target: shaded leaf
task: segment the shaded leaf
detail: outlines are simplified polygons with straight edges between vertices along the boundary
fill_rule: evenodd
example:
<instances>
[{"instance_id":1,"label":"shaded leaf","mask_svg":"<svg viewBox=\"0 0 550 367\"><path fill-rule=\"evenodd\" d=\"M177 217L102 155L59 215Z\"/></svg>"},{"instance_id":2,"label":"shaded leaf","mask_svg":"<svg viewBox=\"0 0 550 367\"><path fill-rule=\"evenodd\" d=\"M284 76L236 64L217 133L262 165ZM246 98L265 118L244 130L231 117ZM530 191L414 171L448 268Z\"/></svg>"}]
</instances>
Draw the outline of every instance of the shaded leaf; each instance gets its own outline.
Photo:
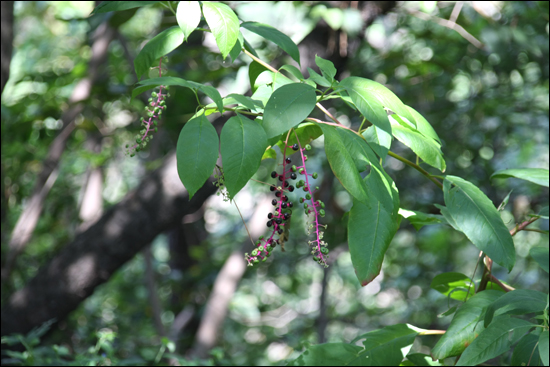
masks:
<instances>
[{"instance_id":1,"label":"shaded leaf","mask_svg":"<svg viewBox=\"0 0 550 367\"><path fill-rule=\"evenodd\" d=\"M545 367L549 365L549 332L550 331L546 330L541 333L541 334L539 338L539 349L540 357Z\"/></svg>"},{"instance_id":2,"label":"shaded leaf","mask_svg":"<svg viewBox=\"0 0 550 367\"><path fill-rule=\"evenodd\" d=\"M258 123L247 118L237 113L237 115L230 118L225 124L221 133L221 148L225 185L232 199L241 190L255 173L259 167L264 153L267 146L267 141L264 130Z\"/></svg>"},{"instance_id":3,"label":"shaded leaf","mask_svg":"<svg viewBox=\"0 0 550 367\"><path fill-rule=\"evenodd\" d=\"M362 348L358 346L342 343L325 343L327 344L314 345L309 347L296 359L288 363L288 366L341 366L352 365L351 363L356 357L358 352L362 350Z\"/></svg>"},{"instance_id":4,"label":"shaded leaf","mask_svg":"<svg viewBox=\"0 0 550 367\"><path fill-rule=\"evenodd\" d=\"M462 354L456 364L458 366L469 366L479 364L496 357L509 350L512 345L516 342L530 329L535 325L527 321L506 316L500 316L484 330L480 334Z\"/></svg>"},{"instance_id":5,"label":"shaded leaf","mask_svg":"<svg viewBox=\"0 0 550 367\"><path fill-rule=\"evenodd\" d=\"M244 22L240 25L246 29L261 36L266 39L274 43L286 52L300 65L300 57L297 45L292 41L292 39L285 34L274 28L268 25L256 22Z\"/></svg>"},{"instance_id":6,"label":"shaded leaf","mask_svg":"<svg viewBox=\"0 0 550 367\"><path fill-rule=\"evenodd\" d=\"M489 306L485 314L484 325L486 328L492 321L494 316L510 314L514 315L518 315L536 312L541 312L546 308L547 302L547 294L533 290L525 289L517 289L503 295Z\"/></svg>"},{"instance_id":7,"label":"shaded leaf","mask_svg":"<svg viewBox=\"0 0 550 367\"><path fill-rule=\"evenodd\" d=\"M179 136L176 153L178 174L183 184L189 193L189 199L191 199L197 190L201 188L213 171L218 157L218 152L219 140L215 129L205 116L201 115L190 120L184 125Z\"/></svg>"},{"instance_id":8,"label":"shaded leaf","mask_svg":"<svg viewBox=\"0 0 550 367\"><path fill-rule=\"evenodd\" d=\"M153 4L158 3L158 1L104 1L95 7L91 15L113 11L119 11L124 10L141 7Z\"/></svg>"},{"instance_id":9,"label":"shaded leaf","mask_svg":"<svg viewBox=\"0 0 550 367\"><path fill-rule=\"evenodd\" d=\"M179 26L175 26L165 30L157 35L146 44L134 60L134 65L137 76L139 80L144 73L147 72L152 65L154 61L169 53L182 44L184 38L184 34Z\"/></svg>"},{"instance_id":10,"label":"shaded leaf","mask_svg":"<svg viewBox=\"0 0 550 367\"><path fill-rule=\"evenodd\" d=\"M337 71L332 62L328 60L326 60L316 55L315 58L315 62L321 71L325 79L326 79L332 83L337 72Z\"/></svg>"},{"instance_id":11,"label":"shaded leaf","mask_svg":"<svg viewBox=\"0 0 550 367\"><path fill-rule=\"evenodd\" d=\"M444 196L446 205L457 226L470 240L477 247L488 255L495 262L511 271L515 262L515 248L512 238L499 213L493 204L481 190L471 183L456 176L446 176L444 183ZM451 188L451 184L456 185Z\"/></svg>"},{"instance_id":12,"label":"shaded leaf","mask_svg":"<svg viewBox=\"0 0 550 367\"><path fill-rule=\"evenodd\" d=\"M406 107L414 118L416 123L416 129L423 135L436 141L441 146L441 141L439 137L436 132L428 121L419 113L410 106L406 106Z\"/></svg>"},{"instance_id":13,"label":"shaded leaf","mask_svg":"<svg viewBox=\"0 0 550 367\"><path fill-rule=\"evenodd\" d=\"M479 321L484 315L485 311L488 306L503 294L499 291L487 290L476 294L460 307L454 316L446 332L436 344L432 350L432 357L435 359L443 359L461 354L472 342L484 328L483 323Z\"/></svg>"},{"instance_id":14,"label":"shaded leaf","mask_svg":"<svg viewBox=\"0 0 550 367\"><path fill-rule=\"evenodd\" d=\"M421 228L426 225L439 224L445 224L447 223L445 219L442 215L429 214L400 208L399 213L402 217L407 219L415 228L418 232Z\"/></svg>"},{"instance_id":15,"label":"shaded leaf","mask_svg":"<svg viewBox=\"0 0 550 367\"><path fill-rule=\"evenodd\" d=\"M308 67L307 69L310 77L309 76L309 80L310 80L321 86L325 87L329 87L331 86L331 82L327 80L322 76L317 73L312 69Z\"/></svg>"},{"instance_id":16,"label":"shaded leaf","mask_svg":"<svg viewBox=\"0 0 550 367\"><path fill-rule=\"evenodd\" d=\"M362 135L364 136L369 145L377 154L380 158L385 159L386 156L391 146L392 136L391 134L376 126L372 125L365 130Z\"/></svg>"},{"instance_id":17,"label":"shaded leaf","mask_svg":"<svg viewBox=\"0 0 550 367\"><path fill-rule=\"evenodd\" d=\"M283 86L275 90L267 102L264 112L263 121L263 127L266 132L268 139L281 134L303 121L315 107L316 100L314 88L302 83L291 83Z\"/></svg>"},{"instance_id":18,"label":"shaded leaf","mask_svg":"<svg viewBox=\"0 0 550 367\"><path fill-rule=\"evenodd\" d=\"M522 337L514 349L511 360L511 365L516 366L542 366L543 364L540 357L539 350L537 343L539 342L539 336L531 333Z\"/></svg>"}]
</instances>

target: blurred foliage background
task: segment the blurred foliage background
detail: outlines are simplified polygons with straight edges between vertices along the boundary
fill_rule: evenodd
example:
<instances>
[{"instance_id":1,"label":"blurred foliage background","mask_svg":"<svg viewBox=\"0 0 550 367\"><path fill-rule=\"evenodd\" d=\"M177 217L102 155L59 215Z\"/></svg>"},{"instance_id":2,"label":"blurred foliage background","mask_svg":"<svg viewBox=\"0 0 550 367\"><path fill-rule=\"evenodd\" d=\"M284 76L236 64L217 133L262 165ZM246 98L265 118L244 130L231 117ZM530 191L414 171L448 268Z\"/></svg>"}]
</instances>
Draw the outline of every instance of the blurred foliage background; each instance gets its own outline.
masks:
<instances>
[{"instance_id":1,"label":"blurred foliage background","mask_svg":"<svg viewBox=\"0 0 550 367\"><path fill-rule=\"evenodd\" d=\"M227 2L242 19L266 23L278 28L297 43L329 33L323 57L336 61L340 79L353 74L386 84L406 103L424 115L441 137L449 174L460 176L478 185L498 205L512 189L511 198L502 215L510 229L548 203L548 189L518 180L489 180L490 174L502 168L549 167L549 38L549 2L399 2L367 24L354 2ZM124 146L137 132L144 100L129 98L136 79L132 61L146 41L175 23L175 17L159 4L138 9L126 21L111 14L89 17L94 2L15 2L14 49L10 77L2 96L1 123L2 213L2 258L11 232L33 188L37 171L61 125L59 118L76 83L87 74L90 57L90 34L102 21L120 22L119 35L109 45L107 65L91 92L61 159L59 176L47 198L35 234L18 260L9 280L2 285L2 301L35 275L39 267L76 235L82 222L79 213L90 171L99 167L103 175L102 204L105 209L120 201L174 148L183 123L195 112L197 103L190 90L173 88L161 126L150 147L133 158L126 157ZM455 271L472 276L479 252L463 235L444 225L427 226L418 231L404 220L387 253L381 275L362 289L354 274L346 242L346 214L352 201L332 174L324 156L322 138L314 141L309 163L311 170L319 172L320 197L327 205L327 236L333 262L326 271L310 260L304 219L295 217L285 253L278 252L265 264L247 270L234 294L215 349L205 358L186 361L193 364L279 365L299 354L305 345L326 342L352 341L359 334L387 325L406 322L425 329L446 329L451 317L437 317L456 304L430 288L431 279L440 272ZM229 255L243 246L248 251L251 246L236 207L213 195L195 217L184 219L182 227L158 236L151 245L153 272L161 305L160 320L168 330L184 309L190 318L175 340L176 354L183 357L190 350L214 281ZM41 346L58 345L56 354L68 357L96 353L104 364L157 364L159 352L168 344L154 329L144 254L139 254L43 339ZM211 34L195 31L188 42L170 54L166 74L213 85L223 94L250 92L247 70L250 60L243 54L233 63L220 57ZM399 189L402 208L438 214L432 203L443 203L442 192L423 176L391 157L384 164ZM548 279L528 256L529 248L549 242L546 234L521 231L514 240L519 258L511 274L496 265L493 274L515 287L548 291ZM250 220L269 190L253 181L235 198L245 220ZM275 46L243 30L244 35L264 59L276 66L295 63ZM362 119L344 104L325 104L340 120L357 130ZM457 21L480 45L440 23L455 13L461 5ZM254 178L266 182L278 162L266 158ZM413 350L429 354L436 337L417 338ZM391 150L414 161L412 152L395 140ZM183 234L188 244L185 254L177 253L173 239ZM315 57L301 48L305 63ZM101 141L98 149L90 150L90 141ZM537 222L542 230L548 230L548 220ZM102 347L93 349L100 339Z\"/></svg>"}]
</instances>

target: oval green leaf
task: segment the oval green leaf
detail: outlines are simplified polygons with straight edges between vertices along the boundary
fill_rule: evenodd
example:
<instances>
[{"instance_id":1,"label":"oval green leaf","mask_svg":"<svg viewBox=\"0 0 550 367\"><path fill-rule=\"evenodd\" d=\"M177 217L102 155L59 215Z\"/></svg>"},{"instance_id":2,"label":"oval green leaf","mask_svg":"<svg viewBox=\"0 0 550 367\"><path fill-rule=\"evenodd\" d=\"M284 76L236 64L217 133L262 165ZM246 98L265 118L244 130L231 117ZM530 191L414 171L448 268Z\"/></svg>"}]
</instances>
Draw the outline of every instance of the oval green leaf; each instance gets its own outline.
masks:
<instances>
[{"instance_id":1,"label":"oval green leaf","mask_svg":"<svg viewBox=\"0 0 550 367\"><path fill-rule=\"evenodd\" d=\"M432 357L435 359L443 359L461 354L472 342L484 328L483 323L479 321L488 306L502 295L502 293L494 290L488 290L476 294L460 307L454 316L446 332L436 344L432 350Z\"/></svg>"},{"instance_id":2,"label":"oval green leaf","mask_svg":"<svg viewBox=\"0 0 550 367\"><path fill-rule=\"evenodd\" d=\"M237 193L242 189L259 168L262 158L267 146L267 141L265 133L261 126L256 122L249 119L239 114L226 121L221 133L221 150L225 184L231 198L234 198Z\"/></svg>"},{"instance_id":3,"label":"oval green leaf","mask_svg":"<svg viewBox=\"0 0 550 367\"><path fill-rule=\"evenodd\" d=\"M289 362L287 366L334 366L341 365L343 366L350 365L357 355L363 348L353 345L342 343L327 343L323 344L315 345L309 347L297 358Z\"/></svg>"},{"instance_id":4,"label":"oval green leaf","mask_svg":"<svg viewBox=\"0 0 550 367\"><path fill-rule=\"evenodd\" d=\"M438 142L430 138L426 137L416 130L404 126L397 121L398 116L392 115L388 117L391 123L393 136L411 149L425 162L431 166L438 169L443 172L446 170L446 164Z\"/></svg>"},{"instance_id":5,"label":"oval green leaf","mask_svg":"<svg viewBox=\"0 0 550 367\"><path fill-rule=\"evenodd\" d=\"M300 58L299 51L297 46L290 37L276 29L268 25L256 22L244 22L240 25L246 29L261 36L266 39L276 44L283 50L289 54L299 65L300 63Z\"/></svg>"},{"instance_id":6,"label":"oval green leaf","mask_svg":"<svg viewBox=\"0 0 550 367\"><path fill-rule=\"evenodd\" d=\"M369 284L380 272L384 256L394 236L398 229L401 218L398 214L399 200L396 190L389 192L385 190L387 183L382 173L373 167L370 173L364 180L369 193L366 203L353 199L353 206L350 212L348 222L348 244L353 265L357 276L362 286ZM394 209L390 210L382 203L394 203ZM325 143L327 138L325 132Z\"/></svg>"},{"instance_id":7,"label":"oval green leaf","mask_svg":"<svg viewBox=\"0 0 550 367\"><path fill-rule=\"evenodd\" d=\"M385 159L389 150L391 146L392 139L392 135L375 125L372 125L365 130L362 135L364 136L369 145L376 153L380 158Z\"/></svg>"},{"instance_id":8,"label":"oval green leaf","mask_svg":"<svg viewBox=\"0 0 550 367\"><path fill-rule=\"evenodd\" d=\"M191 33L195 30L199 23L201 18L201 10L200 5L198 1L180 1L177 7L176 16L177 22L183 33L184 37L184 41L186 41Z\"/></svg>"},{"instance_id":9,"label":"oval green leaf","mask_svg":"<svg viewBox=\"0 0 550 367\"><path fill-rule=\"evenodd\" d=\"M542 366L544 365L540 357L538 344L539 340L539 336L530 333L522 337L521 339L515 347L512 355L511 362L511 366Z\"/></svg>"},{"instance_id":10,"label":"oval green leaf","mask_svg":"<svg viewBox=\"0 0 550 367\"><path fill-rule=\"evenodd\" d=\"M290 83L282 86L273 92L267 103L264 111L263 126L268 138L277 136L295 126L307 118L315 106L316 100L315 90L311 86L300 83Z\"/></svg>"},{"instance_id":11,"label":"oval green leaf","mask_svg":"<svg viewBox=\"0 0 550 367\"><path fill-rule=\"evenodd\" d=\"M333 82L337 71L332 62L328 60L326 60L316 55L315 58L315 62L321 71L323 75L328 81Z\"/></svg>"},{"instance_id":12,"label":"oval green leaf","mask_svg":"<svg viewBox=\"0 0 550 367\"><path fill-rule=\"evenodd\" d=\"M509 350L513 344L519 340L527 331L536 325L524 320L515 318L511 318L507 316L500 316L484 330L480 334L465 350L457 362L455 366L474 366L496 357Z\"/></svg>"},{"instance_id":13,"label":"oval green leaf","mask_svg":"<svg viewBox=\"0 0 550 367\"><path fill-rule=\"evenodd\" d=\"M210 28L214 36L223 58L225 59L234 46L238 39L239 31L239 21L236 15L228 5L218 2L203 2L203 13L206 21Z\"/></svg>"},{"instance_id":14,"label":"oval green leaf","mask_svg":"<svg viewBox=\"0 0 550 367\"><path fill-rule=\"evenodd\" d=\"M461 301L465 301L467 294L471 297L475 294L475 287L471 279L462 273L450 272L436 275L431 283L430 287L446 296Z\"/></svg>"},{"instance_id":15,"label":"oval green leaf","mask_svg":"<svg viewBox=\"0 0 550 367\"><path fill-rule=\"evenodd\" d=\"M550 331L546 330L541 333L541 334L539 338L539 347L540 357L545 366L549 366L549 332Z\"/></svg>"},{"instance_id":16,"label":"oval green leaf","mask_svg":"<svg viewBox=\"0 0 550 367\"><path fill-rule=\"evenodd\" d=\"M471 183L456 176L446 176L444 183L444 197L446 206L460 231L464 233L477 248L485 252L493 261L511 271L515 262L515 247L511 236L509 232L501 218L500 214L490 200L481 190ZM451 188L451 184L456 185Z\"/></svg>"},{"instance_id":17,"label":"oval green leaf","mask_svg":"<svg viewBox=\"0 0 550 367\"><path fill-rule=\"evenodd\" d=\"M486 314L485 313L484 326L487 327L492 321L494 316L509 314L518 315L537 312L541 312L546 308L547 302L547 294L533 290L525 289L518 289L505 294L488 307Z\"/></svg>"},{"instance_id":18,"label":"oval green leaf","mask_svg":"<svg viewBox=\"0 0 550 367\"><path fill-rule=\"evenodd\" d=\"M134 67L139 80L143 74L149 70L155 60L156 60L172 51L180 45L181 45L184 39L184 34L179 26L175 26L165 30L157 35L146 44L134 60Z\"/></svg>"},{"instance_id":19,"label":"oval green leaf","mask_svg":"<svg viewBox=\"0 0 550 367\"><path fill-rule=\"evenodd\" d=\"M335 127L323 124L319 124L324 134L325 138L324 142L326 155L333 172L344 188L358 201L369 206L369 198L367 192L367 187L357 170L355 163Z\"/></svg>"},{"instance_id":20,"label":"oval green leaf","mask_svg":"<svg viewBox=\"0 0 550 367\"><path fill-rule=\"evenodd\" d=\"M205 116L201 115L192 119L187 122L181 131L177 144L177 149L176 153L178 174L182 182L189 194L189 200L201 188L213 171L218 157L218 152L219 140L215 129Z\"/></svg>"},{"instance_id":21,"label":"oval green leaf","mask_svg":"<svg viewBox=\"0 0 550 367\"><path fill-rule=\"evenodd\" d=\"M436 141L441 146L441 141L439 137L436 132L428 121L419 113L415 110L409 106L406 107L414 118L416 123L416 128L420 133L426 137L431 138Z\"/></svg>"},{"instance_id":22,"label":"oval green leaf","mask_svg":"<svg viewBox=\"0 0 550 367\"><path fill-rule=\"evenodd\" d=\"M549 169L531 168L524 168L522 169L508 169L500 170L491 175L491 179L496 178L517 178L529 181L537 184L542 186L549 187Z\"/></svg>"}]
</instances>

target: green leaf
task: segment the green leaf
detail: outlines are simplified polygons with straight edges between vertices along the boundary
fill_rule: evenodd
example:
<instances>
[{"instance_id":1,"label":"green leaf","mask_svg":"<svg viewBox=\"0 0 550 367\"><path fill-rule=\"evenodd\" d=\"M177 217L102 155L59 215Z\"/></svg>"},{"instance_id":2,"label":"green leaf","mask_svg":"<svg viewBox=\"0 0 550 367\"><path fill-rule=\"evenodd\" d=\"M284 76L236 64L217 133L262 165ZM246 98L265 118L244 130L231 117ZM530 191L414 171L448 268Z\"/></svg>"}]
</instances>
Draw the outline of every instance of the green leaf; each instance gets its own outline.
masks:
<instances>
[{"instance_id":1,"label":"green leaf","mask_svg":"<svg viewBox=\"0 0 550 367\"><path fill-rule=\"evenodd\" d=\"M546 330L541 333L541 334L539 338L539 347L540 357L545 367L549 365L549 332L550 331Z\"/></svg>"},{"instance_id":2,"label":"green leaf","mask_svg":"<svg viewBox=\"0 0 550 367\"><path fill-rule=\"evenodd\" d=\"M315 58L315 62L321 71L323 75L328 81L333 82L337 71L332 62L328 60L326 60L316 55Z\"/></svg>"},{"instance_id":3,"label":"green leaf","mask_svg":"<svg viewBox=\"0 0 550 367\"><path fill-rule=\"evenodd\" d=\"M409 361L413 363L414 366L444 366L443 364L437 361L433 361L431 357L431 356L425 354L417 353L411 353L413 354L408 354L406 357Z\"/></svg>"},{"instance_id":4,"label":"green leaf","mask_svg":"<svg viewBox=\"0 0 550 367\"><path fill-rule=\"evenodd\" d=\"M431 166L438 169L443 172L445 171L446 167L445 161L439 145L435 140L426 137L417 131L409 127L405 127L397 121L398 116L392 115L388 117L391 123L392 133L394 137L410 148L425 162Z\"/></svg>"},{"instance_id":5,"label":"green leaf","mask_svg":"<svg viewBox=\"0 0 550 367\"><path fill-rule=\"evenodd\" d=\"M276 159L277 155L275 150L271 148L265 151L262 157L262 160L267 159Z\"/></svg>"},{"instance_id":6,"label":"green leaf","mask_svg":"<svg viewBox=\"0 0 550 367\"><path fill-rule=\"evenodd\" d=\"M200 5L198 1L180 1L177 7L176 16L177 22L181 29L183 33L185 42L188 39L190 34L195 30L199 23L201 18L201 10Z\"/></svg>"},{"instance_id":7,"label":"green leaf","mask_svg":"<svg viewBox=\"0 0 550 367\"><path fill-rule=\"evenodd\" d=\"M316 139L323 134L322 130L317 124L308 122L309 123L302 123L296 128L294 130L297 135L301 145L303 147L307 144ZM287 145L291 146L299 142L298 141L295 134L291 133L289 137ZM284 140L287 137L285 136L275 144L283 151L285 145ZM297 153L292 150L287 149L287 156Z\"/></svg>"},{"instance_id":8,"label":"green leaf","mask_svg":"<svg viewBox=\"0 0 550 367\"><path fill-rule=\"evenodd\" d=\"M373 163L379 170L383 170L379 163L378 159L374 152L367 143L367 142L356 134L349 130L340 128L336 128L337 132L339 133L343 143L354 162L358 172L363 172L369 168Z\"/></svg>"},{"instance_id":9,"label":"green leaf","mask_svg":"<svg viewBox=\"0 0 550 367\"><path fill-rule=\"evenodd\" d=\"M360 351L358 355L351 365L362 366L398 366L410 350L415 338L421 330L406 324L396 324L366 333L356 338L361 339L366 338L363 342L364 350Z\"/></svg>"},{"instance_id":10,"label":"green leaf","mask_svg":"<svg viewBox=\"0 0 550 367\"><path fill-rule=\"evenodd\" d=\"M249 66L249 79L252 92L253 93L256 91L257 87L255 87L256 83L256 80L261 73L268 70L266 67L255 61L252 61Z\"/></svg>"},{"instance_id":11,"label":"green leaf","mask_svg":"<svg viewBox=\"0 0 550 367\"><path fill-rule=\"evenodd\" d=\"M386 156L391 146L392 137L391 133L389 133L378 127L374 125L367 128L362 134L365 138L369 145L377 154L380 158L385 159Z\"/></svg>"},{"instance_id":12,"label":"green leaf","mask_svg":"<svg viewBox=\"0 0 550 367\"><path fill-rule=\"evenodd\" d=\"M246 38L243 37L244 42L244 46L245 50L249 51L250 53L259 58L259 56L256 51L250 44L246 39Z\"/></svg>"},{"instance_id":13,"label":"green leaf","mask_svg":"<svg viewBox=\"0 0 550 367\"><path fill-rule=\"evenodd\" d=\"M299 51L297 46L290 37L276 29L268 25L256 22L244 22L240 25L246 29L261 36L266 39L274 43L287 53L300 65L300 58Z\"/></svg>"},{"instance_id":14,"label":"green leaf","mask_svg":"<svg viewBox=\"0 0 550 367\"><path fill-rule=\"evenodd\" d=\"M483 316L487 307L503 294L499 291L487 290L476 294L460 307L454 316L446 332L436 344L432 350L432 357L439 360L458 355L462 353L472 342L484 328L483 323L479 321Z\"/></svg>"},{"instance_id":15,"label":"green leaf","mask_svg":"<svg viewBox=\"0 0 550 367\"><path fill-rule=\"evenodd\" d=\"M367 188L365 183L357 171L355 163L335 127L329 125L321 124L320 126L324 134L325 138L324 142L326 155L332 170L336 177L347 191L357 200L365 205L369 205L369 198L367 192Z\"/></svg>"},{"instance_id":16,"label":"green leaf","mask_svg":"<svg viewBox=\"0 0 550 367\"><path fill-rule=\"evenodd\" d=\"M459 231L461 231L450 213L450 212L447 207L439 205L440 204L434 204L439 210L440 208L441 213L445 219L447 223L448 224L456 230Z\"/></svg>"},{"instance_id":17,"label":"green leaf","mask_svg":"<svg viewBox=\"0 0 550 367\"><path fill-rule=\"evenodd\" d=\"M548 273L549 273L549 248L547 247L538 246L536 247L532 247L530 251L530 253L531 257L535 260L542 269Z\"/></svg>"},{"instance_id":18,"label":"green leaf","mask_svg":"<svg viewBox=\"0 0 550 367\"><path fill-rule=\"evenodd\" d=\"M491 175L490 179L497 178L511 178L509 177L517 178L529 181L539 185L549 187L549 169L531 168L524 168L522 169L508 169L500 170Z\"/></svg>"},{"instance_id":19,"label":"green leaf","mask_svg":"<svg viewBox=\"0 0 550 367\"><path fill-rule=\"evenodd\" d=\"M514 315L518 315L543 311L546 307L547 303L547 294L533 290L525 289L517 289L503 295L489 306L485 314L484 325L486 327L491 323L494 316L510 314Z\"/></svg>"},{"instance_id":20,"label":"green leaf","mask_svg":"<svg viewBox=\"0 0 550 367\"><path fill-rule=\"evenodd\" d=\"M213 171L218 157L218 152L219 140L215 129L205 116L201 115L188 121L181 131L177 144L177 149L176 153L178 174L189 195L190 200L199 188L201 188Z\"/></svg>"},{"instance_id":21,"label":"green leaf","mask_svg":"<svg viewBox=\"0 0 550 367\"><path fill-rule=\"evenodd\" d=\"M265 129L268 139L279 135L300 123L308 116L315 106L316 100L314 88L309 85L298 83L284 85L273 92L266 105L264 112L263 127Z\"/></svg>"},{"instance_id":22,"label":"green leaf","mask_svg":"<svg viewBox=\"0 0 550 367\"><path fill-rule=\"evenodd\" d=\"M499 211L499 212L504 210L509 201L511 194L513 190L511 190L503 200L499 206L497 210Z\"/></svg>"},{"instance_id":23,"label":"green leaf","mask_svg":"<svg viewBox=\"0 0 550 367\"><path fill-rule=\"evenodd\" d=\"M319 85L325 87L329 87L331 86L331 82L330 82L320 75L310 68L308 67L307 69L310 77L309 79Z\"/></svg>"},{"instance_id":24,"label":"green leaf","mask_svg":"<svg viewBox=\"0 0 550 367\"><path fill-rule=\"evenodd\" d=\"M345 88L357 108L366 119L385 133L391 135L392 132L390 123L386 112L382 103L376 94L376 89L372 87L372 83L379 84L367 79L354 77L350 77L340 81L340 86Z\"/></svg>"},{"instance_id":25,"label":"green leaf","mask_svg":"<svg viewBox=\"0 0 550 367\"><path fill-rule=\"evenodd\" d=\"M406 107L414 118L416 123L416 129L423 135L436 141L441 146L441 141L436 132L428 121L419 113L415 110L409 106Z\"/></svg>"},{"instance_id":26,"label":"green leaf","mask_svg":"<svg viewBox=\"0 0 550 367\"><path fill-rule=\"evenodd\" d=\"M220 113L223 113L223 101L221 96L217 90L213 87L205 85L192 81L188 81L180 78L174 77L161 77L157 78L153 78L144 80L139 82L140 87L134 89L132 93L132 98L145 91L151 89L160 85L169 86L177 86L186 87L195 90L199 90L205 94L212 99L217 106Z\"/></svg>"},{"instance_id":27,"label":"green leaf","mask_svg":"<svg viewBox=\"0 0 550 367\"><path fill-rule=\"evenodd\" d=\"M242 50L244 43L244 39L243 35L239 32L237 41L234 46L231 50L229 54L233 63L235 61L242 51Z\"/></svg>"},{"instance_id":28,"label":"green leaf","mask_svg":"<svg viewBox=\"0 0 550 367\"><path fill-rule=\"evenodd\" d=\"M496 357L509 350L513 344L519 340L527 331L536 325L524 320L513 318L506 316L498 316L495 320L489 327L482 331L480 334L462 354L456 364L458 366L470 366L479 364Z\"/></svg>"},{"instance_id":29,"label":"green leaf","mask_svg":"<svg viewBox=\"0 0 550 367\"><path fill-rule=\"evenodd\" d=\"M314 345L309 347L296 359L288 363L288 366L343 366L350 365L352 361L356 358L358 352L362 350L362 348L358 346L342 343L327 343L325 344Z\"/></svg>"},{"instance_id":30,"label":"green leaf","mask_svg":"<svg viewBox=\"0 0 550 367\"><path fill-rule=\"evenodd\" d=\"M91 15L113 11L119 11L124 10L141 7L148 5L154 4L160 1L105 1L95 7Z\"/></svg>"},{"instance_id":31,"label":"green leaf","mask_svg":"<svg viewBox=\"0 0 550 367\"><path fill-rule=\"evenodd\" d=\"M280 68L278 69L280 70L284 70L288 72L292 75L298 80L302 80L304 79L303 75L299 69L292 65L285 64Z\"/></svg>"},{"instance_id":32,"label":"green leaf","mask_svg":"<svg viewBox=\"0 0 550 367\"><path fill-rule=\"evenodd\" d=\"M221 133L221 150L225 184L231 198L234 198L237 193L244 187L260 166L261 160L267 146L267 141L264 130L258 123L247 118L237 113L237 115L229 119L225 124Z\"/></svg>"},{"instance_id":33,"label":"green leaf","mask_svg":"<svg viewBox=\"0 0 550 367\"><path fill-rule=\"evenodd\" d=\"M392 193L386 190L387 180L380 171L373 166L370 173L365 179L365 185L368 191L367 201L363 203L356 199L353 200L353 206L350 211L348 223L348 244L352 262L357 276L362 286L369 284L380 272L384 256L393 238L399 227L400 217L397 213L399 206L399 199L395 186ZM383 203L393 202L395 209L389 210ZM325 130L325 145L327 141L327 134Z\"/></svg>"},{"instance_id":34,"label":"green leaf","mask_svg":"<svg viewBox=\"0 0 550 367\"><path fill-rule=\"evenodd\" d=\"M435 276L431 283L430 287L446 296L461 301L465 301L468 293L468 297L472 297L475 293L475 288L474 284L470 278L463 274L454 272L449 272Z\"/></svg>"},{"instance_id":35,"label":"green leaf","mask_svg":"<svg viewBox=\"0 0 550 367\"><path fill-rule=\"evenodd\" d=\"M169 53L182 44L184 38L184 34L179 26L175 26L165 30L157 35L146 44L134 60L134 65L138 80L151 67L154 61Z\"/></svg>"},{"instance_id":36,"label":"green leaf","mask_svg":"<svg viewBox=\"0 0 550 367\"><path fill-rule=\"evenodd\" d=\"M414 211L400 208L399 213L402 217L407 219L415 228L418 232L424 225L441 224L445 224L446 222L445 218L441 215L437 215L424 213L418 211Z\"/></svg>"},{"instance_id":37,"label":"green leaf","mask_svg":"<svg viewBox=\"0 0 550 367\"><path fill-rule=\"evenodd\" d=\"M511 366L543 366L543 364L540 357L539 350L537 343L539 342L539 336L531 333L522 337L514 349L511 360Z\"/></svg>"},{"instance_id":38,"label":"green leaf","mask_svg":"<svg viewBox=\"0 0 550 367\"><path fill-rule=\"evenodd\" d=\"M259 108L263 109L264 107L263 103L261 101L255 100L250 97L242 95L232 93L227 96L227 97L223 99L224 103L224 105L231 104L229 99L232 99L237 103L252 111L254 111L258 108Z\"/></svg>"},{"instance_id":39,"label":"green leaf","mask_svg":"<svg viewBox=\"0 0 550 367\"><path fill-rule=\"evenodd\" d=\"M448 175L444 181L444 197L446 205L455 222L458 227L470 240L476 247L487 254L493 261L511 271L515 262L515 248L512 238L499 213L493 204L481 190L471 183L458 177ZM451 184L456 185L451 188Z\"/></svg>"},{"instance_id":40,"label":"green leaf","mask_svg":"<svg viewBox=\"0 0 550 367\"><path fill-rule=\"evenodd\" d=\"M220 2L203 2L203 13L206 21L215 38L223 58L225 59L234 46L238 39L240 25L237 16L229 6Z\"/></svg>"}]
</instances>

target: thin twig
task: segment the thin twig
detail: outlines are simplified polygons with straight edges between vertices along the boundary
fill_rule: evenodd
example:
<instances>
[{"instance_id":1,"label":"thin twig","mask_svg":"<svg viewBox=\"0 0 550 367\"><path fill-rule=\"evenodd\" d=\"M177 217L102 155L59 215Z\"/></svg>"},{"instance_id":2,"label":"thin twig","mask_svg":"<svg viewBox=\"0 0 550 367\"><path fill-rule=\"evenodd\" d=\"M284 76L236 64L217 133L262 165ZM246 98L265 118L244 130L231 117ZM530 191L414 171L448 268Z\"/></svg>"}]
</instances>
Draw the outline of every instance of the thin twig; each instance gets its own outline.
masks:
<instances>
[{"instance_id":1,"label":"thin twig","mask_svg":"<svg viewBox=\"0 0 550 367\"><path fill-rule=\"evenodd\" d=\"M247 232L249 237L251 241L253 246L255 245L255 244L249 231L245 221L237 205L235 200L234 199L232 200L239 213L239 214Z\"/></svg>"}]
</instances>

